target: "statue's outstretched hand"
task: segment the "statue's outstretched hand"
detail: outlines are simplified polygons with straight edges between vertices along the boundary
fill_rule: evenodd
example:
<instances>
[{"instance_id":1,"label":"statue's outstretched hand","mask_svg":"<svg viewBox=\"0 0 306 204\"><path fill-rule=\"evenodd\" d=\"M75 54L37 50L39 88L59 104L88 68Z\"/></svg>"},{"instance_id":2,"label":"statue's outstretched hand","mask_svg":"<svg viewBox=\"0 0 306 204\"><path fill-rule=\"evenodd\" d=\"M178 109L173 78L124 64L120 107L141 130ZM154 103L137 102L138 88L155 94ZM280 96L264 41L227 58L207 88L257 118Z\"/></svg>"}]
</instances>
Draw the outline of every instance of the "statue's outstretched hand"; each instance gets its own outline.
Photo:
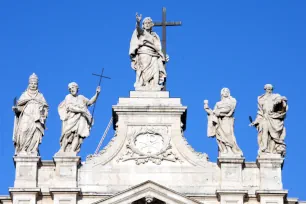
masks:
<instances>
[{"instance_id":1,"label":"statue's outstretched hand","mask_svg":"<svg viewBox=\"0 0 306 204\"><path fill-rule=\"evenodd\" d=\"M13 106L12 109L15 113L18 112L18 107L17 106Z\"/></svg>"},{"instance_id":2,"label":"statue's outstretched hand","mask_svg":"<svg viewBox=\"0 0 306 204\"><path fill-rule=\"evenodd\" d=\"M101 87L99 85L96 89L96 93L99 94L101 90Z\"/></svg>"},{"instance_id":3,"label":"statue's outstretched hand","mask_svg":"<svg viewBox=\"0 0 306 204\"><path fill-rule=\"evenodd\" d=\"M170 59L169 55L167 53L166 55L166 58L165 59L167 63Z\"/></svg>"},{"instance_id":4,"label":"statue's outstretched hand","mask_svg":"<svg viewBox=\"0 0 306 204\"><path fill-rule=\"evenodd\" d=\"M208 102L208 100L204 100L204 109L209 109Z\"/></svg>"},{"instance_id":5,"label":"statue's outstretched hand","mask_svg":"<svg viewBox=\"0 0 306 204\"><path fill-rule=\"evenodd\" d=\"M136 21L139 22L140 22L142 18L142 14L138 15L138 13L136 13Z\"/></svg>"}]
</instances>

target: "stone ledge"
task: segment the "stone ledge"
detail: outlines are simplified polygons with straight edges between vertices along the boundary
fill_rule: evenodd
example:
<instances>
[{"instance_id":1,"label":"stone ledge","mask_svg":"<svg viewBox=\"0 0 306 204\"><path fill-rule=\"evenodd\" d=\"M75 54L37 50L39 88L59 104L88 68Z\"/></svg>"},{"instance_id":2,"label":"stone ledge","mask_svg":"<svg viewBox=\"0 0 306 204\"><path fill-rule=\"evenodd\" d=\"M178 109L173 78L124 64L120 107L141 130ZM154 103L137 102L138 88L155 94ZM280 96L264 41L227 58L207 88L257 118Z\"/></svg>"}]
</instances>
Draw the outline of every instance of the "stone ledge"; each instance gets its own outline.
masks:
<instances>
[{"instance_id":1,"label":"stone ledge","mask_svg":"<svg viewBox=\"0 0 306 204\"><path fill-rule=\"evenodd\" d=\"M246 168L258 168L258 166L256 162L246 162L244 163L245 167Z\"/></svg>"},{"instance_id":2,"label":"stone ledge","mask_svg":"<svg viewBox=\"0 0 306 204\"><path fill-rule=\"evenodd\" d=\"M51 194L58 193L66 193L64 194L71 193L80 193L81 191L81 189L79 188L67 187L69 188L65 187L61 187L63 188L49 188L49 192L50 190Z\"/></svg>"},{"instance_id":3,"label":"stone ledge","mask_svg":"<svg viewBox=\"0 0 306 204\"><path fill-rule=\"evenodd\" d=\"M260 198L260 196L281 196L285 197L288 193L288 190L256 190L255 192L258 198Z\"/></svg>"},{"instance_id":4,"label":"stone ledge","mask_svg":"<svg viewBox=\"0 0 306 204\"><path fill-rule=\"evenodd\" d=\"M248 193L248 191L247 190L231 189L224 189L220 190L216 190L216 194L219 195L233 195L231 194L240 195L247 195Z\"/></svg>"},{"instance_id":5,"label":"stone ledge","mask_svg":"<svg viewBox=\"0 0 306 204\"><path fill-rule=\"evenodd\" d=\"M68 156L60 155L58 156L54 156L53 158L55 162L78 162L79 164L80 160L80 156Z\"/></svg>"},{"instance_id":6,"label":"stone ledge","mask_svg":"<svg viewBox=\"0 0 306 204\"><path fill-rule=\"evenodd\" d=\"M38 156L25 156L21 155L19 156L14 156L13 158L15 163L16 162L36 162L40 161L40 158L42 157Z\"/></svg>"},{"instance_id":7,"label":"stone ledge","mask_svg":"<svg viewBox=\"0 0 306 204\"><path fill-rule=\"evenodd\" d=\"M39 192L42 190L39 188L18 188L10 187L9 190L10 193L21 192L21 193L24 192Z\"/></svg>"},{"instance_id":8,"label":"stone ledge","mask_svg":"<svg viewBox=\"0 0 306 204\"><path fill-rule=\"evenodd\" d=\"M53 160L42 160L41 162L41 166L45 166L43 167L48 166L53 166L54 168L55 164Z\"/></svg>"},{"instance_id":9,"label":"stone ledge","mask_svg":"<svg viewBox=\"0 0 306 204\"><path fill-rule=\"evenodd\" d=\"M300 203L298 199L299 198L287 198L287 200L288 204L295 204Z\"/></svg>"},{"instance_id":10,"label":"stone ledge","mask_svg":"<svg viewBox=\"0 0 306 204\"><path fill-rule=\"evenodd\" d=\"M234 164L232 163L236 164L240 164L244 163L245 159L244 157L234 157L228 156L230 157L218 157L218 163L229 163Z\"/></svg>"},{"instance_id":11,"label":"stone ledge","mask_svg":"<svg viewBox=\"0 0 306 204\"><path fill-rule=\"evenodd\" d=\"M129 106L133 107L142 106L148 106L152 107L161 106L169 107L178 106L182 106L181 99L179 98L119 98L118 103L117 102L116 106Z\"/></svg>"},{"instance_id":12,"label":"stone ledge","mask_svg":"<svg viewBox=\"0 0 306 204\"><path fill-rule=\"evenodd\" d=\"M130 91L130 98L169 98L169 92L167 91Z\"/></svg>"},{"instance_id":13,"label":"stone ledge","mask_svg":"<svg viewBox=\"0 0 306 204\"><path fill-rule=\"evenodd\" d=\"M121 112L131 112L135 115L137 113L142 112L147 114L149 112L161 112L164 114L170 113L173 114L176 112L181 114L182 113L186 111L187 107L183 106L171 106L173 107L165 106L126 106L119 105L121 106L113 106L113 111L115 111L117 115L118 114Z\"/></svg>"},{"instance_id":14,"label":"stone ledge","mask_svg":"<svg viewBox=\"0 0 306 204\"><path fill-rule=\"evenodd\" d=\"M29 193L34 193L37 197L37 194L41 192L41 189L39 188L16 188L10 187L9 190L10 196L12 200L15 193L15 195L18 194L24 194L29 195Z\"/></svg>"},{"instance_id":15,"label":"stone ledge","mask_svg":"<svg viewBox=\"0 0 306 204\"><path fill-rule=\"evenodd\" d=\"M222 196L227 196L225 197L232 196L242 196L241 199L244 200L248 194L248 191L247 190L235 189L218 189L220 190L216 190L216 194L218 199L220 200Z\"/></svg>"},{"instance_id":16,"label":"stone ledge","mask_svg":"<svg viewBox=\"0 0 306 204\"><path fill-rule=\"evenodd\" d=\"M272 165L274 168L278 167L282 169L284 164L284 158L278 157L258 157L256 161L256 162L258 166L259 167L270 168Z\"/></svg>"},{"instance_id":17,"label":"stone ledge","mask_svg":"<svg viewBox=\"0 0 306 204\"><path fill-rule=\"evenodd\" d=\"M284 158L277 158L269 157L271 158L266 157L264 158L260 157L262 158L257 158L257 162L264 163L278 162L282 163L284 160Z\"/></svg>"},{"instance_id":18,"label":"stone ledge","mask_svg":"<svg viewBox=\"0 0 306 204\"><path fill-rule=\"evenodd\" d=\"M11 201L11 197L8 195L0 195L0 204L2 200L3 202L4 200L7 201Z\"/></svg>"}]
</instances>

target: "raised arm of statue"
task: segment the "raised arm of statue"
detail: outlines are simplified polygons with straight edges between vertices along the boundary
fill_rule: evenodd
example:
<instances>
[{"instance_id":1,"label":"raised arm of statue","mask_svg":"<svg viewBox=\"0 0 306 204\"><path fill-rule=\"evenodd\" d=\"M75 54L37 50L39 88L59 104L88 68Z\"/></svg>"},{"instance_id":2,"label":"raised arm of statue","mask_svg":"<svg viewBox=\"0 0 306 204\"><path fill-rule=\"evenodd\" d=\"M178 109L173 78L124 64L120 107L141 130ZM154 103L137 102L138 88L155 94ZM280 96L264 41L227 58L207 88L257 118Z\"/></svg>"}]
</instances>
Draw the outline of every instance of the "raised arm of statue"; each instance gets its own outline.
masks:
<instances>
[{"instance_id":1,"label":"raised arm of statue","mask_svg":"<svg viewBox=\"0 0 306 204\"><path fill-rule=\"evenodd\" d=\"M219 151L219 156L226 156L230 155L240 157L242 156L242 152L238 146L236 140L234 133L234 120L233 115L235 110L236 104L236 100L230 94L230 90L227 88L223 88L221 91L221 101L217 102L213 110L208 107L208 100L204 100L204 109L207 113L208 117L207 122L208 122L207 127L207 133L208 137L216 137Z\"/></svg>"},{"instance_id":2,"label":"raised arm of statue","mask_svg":"<svg viewBox=\"0 0 306 204\"><path fill-rule=\"evenodd\" d=\"M60 117L62 121L62 132L60 140L60 150L55 154L60 155L69 155L75 156L79 152L84 139L90 135L90 129L93 123L93 119L88 108L88 106L96 102L98 96L101 88L98 86L96 90L96 94L89 100L89 99L82 95L78 94L79 88L77 83L73 82L68 84L68 88L70 93L65 97L64 101L59 104L58 110ZM70 114L69 111L73 112L75 114Z\"/></svg>"},{"instance_id":3,"label":"raised arm of statue","mask_svg":"<svg viewBox=\"0 0 306 204\"><path fill-rule=\"evenodd\" d=\"M99 85L96 89L96 92L94 96L88 101L87 105L89 106L93 105L96 101L100 93L101 89L101 88Z\"/></svg>"},{"instance_id":4,"label":"raised arm of statue","mask_svg":"<svg viewBox=\"0 0 306 204\"><path fill-rule=\"evenodd\" d=\"M213 114L213 111L209 108L208 104L208 100L204 100L204 109L207 113L209 115Z\"/></svg>"},{"instance_id":5,"label":"raised arm of statue","mask_svg":"<svg viewBox=\"0 0 306 204\"><path fill-rule=\"evenodd\" d=\"M140 23L142 18L142 14L138 15L138 13L136 13L136 30L137 28L138 35L142 35L143 33L143 31L141 27L140 28Z\"/></svg>"}]
</instances>

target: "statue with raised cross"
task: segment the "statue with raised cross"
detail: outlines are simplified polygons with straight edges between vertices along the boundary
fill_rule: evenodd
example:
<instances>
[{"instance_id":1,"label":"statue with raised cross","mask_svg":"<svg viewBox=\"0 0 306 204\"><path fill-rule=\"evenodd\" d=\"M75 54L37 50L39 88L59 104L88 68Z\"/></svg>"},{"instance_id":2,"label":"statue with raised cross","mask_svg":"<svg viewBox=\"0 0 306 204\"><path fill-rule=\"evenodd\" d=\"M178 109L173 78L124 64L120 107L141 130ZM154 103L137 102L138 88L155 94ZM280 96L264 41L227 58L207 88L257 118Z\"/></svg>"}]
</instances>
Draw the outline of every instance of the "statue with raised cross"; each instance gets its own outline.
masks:
<instances>
[{"instance_id":1,"label":"statue with raised cross","mask_svg":"<svg viewBox=\"0 0 306 204\"><path fill-rule=\"evenodd\" d=\"M136 71L136 80L134 84L135 90L149 90L153 91L166 90L166 64L169 60L169 57L166 53L166 26L177 26L181 25L181 22L166 22L166 8L163 8L162 17L162 22L153 22L151 18L147 17L143 20L142 24L142 28L140 28L141 15L136 14L136 28L132 36L129 53L132 62L131 64L132 68ZM152 31L153 26L162 26L162 45L159 37L156 33Z\"/></svg>"},{"instance_id":2,"label":"statue with raised cross","mask_svg":"<svg viewBox=\"0 0 306 204\"><path fill-rule=\"evenodd\" d=\"M90 133L91 126L93 125L93 118L91 114L87 108L95 103L99 95L101 90L100 86L97 87L95 95L90 99L89 99L82 95L79 95L79 88L78 83L72 82L68 84L68 89L70 93L66 96L64 101L62 101L58 107L58 111L62 122L62 131L60 141L60 149L57 155L67 155L75 156L79 152L84 139L88 137Z\"/></svg>"},{"instance_id":3,"label":"statue with raised cross","mask_svg":"<svg viewBox=\"0 0 306 204\"><path fill-rule=\"evenodd\" d=\"M154 26L152 19L149 17L144 18L142 23L142 27L140 27L140 22L142 17L136 13L136 28L133 33L130 43L130 47L129 54L132 62L131 63L132 68L136 71L136 80L134 84L135 90L141 90L160 91L163 87L164 78L166 77L166 71L164 66L166 59L162 51L161 42L158 34L152 31L152 27Z\"/></svg>"}]
</instances>

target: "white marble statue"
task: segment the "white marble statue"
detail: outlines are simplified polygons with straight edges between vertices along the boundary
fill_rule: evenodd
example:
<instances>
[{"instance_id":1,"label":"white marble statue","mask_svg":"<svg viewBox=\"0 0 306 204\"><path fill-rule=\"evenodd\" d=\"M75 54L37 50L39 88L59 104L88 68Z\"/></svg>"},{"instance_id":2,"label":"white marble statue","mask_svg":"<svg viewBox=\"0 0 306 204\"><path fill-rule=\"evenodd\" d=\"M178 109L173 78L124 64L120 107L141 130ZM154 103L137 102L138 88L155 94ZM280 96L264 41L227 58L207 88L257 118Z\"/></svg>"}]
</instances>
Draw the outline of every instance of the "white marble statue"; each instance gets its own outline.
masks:
<instances>
[{"instance_id":1,"label":"white marble statue","mask_svg":"<svg viewBox=\"0 0 306 204\"><path fill-rule=\"evenodd\" d=\"M29 84L27 89L20 97L18 101L16 101L12 109L15 113L15 120L13 138L15 149L15 155L27 155L38 156L38 147L42 140L44 133L45 128L45 124L48 113L48 105L43 95L39 92L38 87L38 78L34 72L29 78Z\"/></svg>"},{"instance_id":2,"label":"white marble statue","mask_svg":"<svg viewBox=\"0 0 306 204\"><path fill-rule=\"evenodd\" d=\"M96 101L100 92L100 87L98 86L95 94L90 100L83 96L78 94L78 84L74 82L70 82L68 88L70 93L66 96L64 101L61 102L58 108L59 115L62 122L62 132L60 140L60 149L57 155L66 154L76 155L80 150L81 145L84 139L84 138L88 137L90 133L90 129L93 123L93 119L87 107L93 105Z\"/></svg>"},{"instance_id":3,"label":"white marble statue","mask_svg":"<svg viewBox=\"0 0 306 204\"><path fill-rule=\"evenodd\" d=\"M204 109L208 115L208 127L207 131L208 137L216 137L218 145L219 152L219 156L242 156L242 152L238 146L235 138L234 131L234 117L233 117L235 109L237 103L235 98L231 97L229 88L223 88L221 91L221 101L217 102L213 110L210 109L208 105L208 100L204 100Z\"/></svg>"},{"instance_id":4,"label":"white marble statue","mask_svg":"<svg viewBox=\"0 0 306 204\"><path fill-rule=\"evenodd\" d=\"M160 38L156 33L152 31L153 23L151 17L146 17L143 21L141 29L140 27L141 15L136 14L136 28L132 36L130 43L130 47L129 54L132 61L131 66L136 72L136 81L134 85L135 90L149 90L158 91L162 89L163 87L164 78L166 77L166 73L164 64L168 58L168 56L166 60L162 51L161 46Z\"/></svg>"},{"instance_id":5,"label":"white marble statue","mask_svg":"<svg viewBox=\"0 0 306 204\"><path fill-rule=\"evenodd\" d=\"M284 122L286 115L288 109L287 98L278 94L273 94L273 86L270 84L266 84L264 87L266 93L258 97L258 110L256 119L249 125L257 127L258 133L259 155L266 154L279 154L284 157L286 148L284 141L286 134L286 130L284 126Z\"/></svg>"}]
</instances>

